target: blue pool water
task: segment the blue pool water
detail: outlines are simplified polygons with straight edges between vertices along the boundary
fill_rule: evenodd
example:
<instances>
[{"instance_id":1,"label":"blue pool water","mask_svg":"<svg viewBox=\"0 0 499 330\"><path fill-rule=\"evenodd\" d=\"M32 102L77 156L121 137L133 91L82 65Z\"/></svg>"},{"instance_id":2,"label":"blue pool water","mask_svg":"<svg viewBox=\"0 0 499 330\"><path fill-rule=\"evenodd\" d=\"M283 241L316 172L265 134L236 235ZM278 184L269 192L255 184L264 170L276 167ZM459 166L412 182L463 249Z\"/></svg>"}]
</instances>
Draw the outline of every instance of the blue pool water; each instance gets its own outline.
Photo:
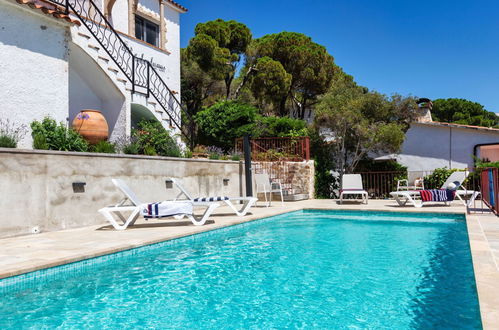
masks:
<instances>
[{"instance_id":1,"label":"blue pool water","mask_svg":"<svg viewBox=\"0 0 499 330\"><path fill-rule=\"evenodd\" d=\"M465 222L463 215L454 215L305 210L159 244L86 262L84 266L75 264L0 282L0 328L75 328L104 328L266 329L277 328L363 329L481 329L478 301Z\"/></svg>"}]
</instances>

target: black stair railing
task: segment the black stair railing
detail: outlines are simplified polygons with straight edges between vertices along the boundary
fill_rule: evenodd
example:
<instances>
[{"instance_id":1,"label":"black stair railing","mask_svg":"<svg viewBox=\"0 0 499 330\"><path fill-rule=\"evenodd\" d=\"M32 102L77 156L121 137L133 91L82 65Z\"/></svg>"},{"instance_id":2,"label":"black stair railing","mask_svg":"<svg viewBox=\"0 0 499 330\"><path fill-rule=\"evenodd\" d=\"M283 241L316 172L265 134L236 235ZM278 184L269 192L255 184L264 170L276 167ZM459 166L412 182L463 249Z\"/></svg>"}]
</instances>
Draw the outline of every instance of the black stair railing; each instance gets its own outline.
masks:
<instances>
[{"instance_id":1,"label":"black stair railing","mask_svg":"<svg viewBox=\"0 0 499 330\"><path fill-rule=\"evenodd\" d=\"M150 62L134 55L132 50L115 30L96 4L91 0L48 0L65 8L67 13L75 15L89 31L111 58L118 67L132 84L132 92L137 92L137 88L143 88L147 97L153 96L161 107L169 117L171 127L176 126L187 140L188 144L192 145L193 135L193 122L192 117L182 105L157 72Z\"/></svg>"}]
</instances>

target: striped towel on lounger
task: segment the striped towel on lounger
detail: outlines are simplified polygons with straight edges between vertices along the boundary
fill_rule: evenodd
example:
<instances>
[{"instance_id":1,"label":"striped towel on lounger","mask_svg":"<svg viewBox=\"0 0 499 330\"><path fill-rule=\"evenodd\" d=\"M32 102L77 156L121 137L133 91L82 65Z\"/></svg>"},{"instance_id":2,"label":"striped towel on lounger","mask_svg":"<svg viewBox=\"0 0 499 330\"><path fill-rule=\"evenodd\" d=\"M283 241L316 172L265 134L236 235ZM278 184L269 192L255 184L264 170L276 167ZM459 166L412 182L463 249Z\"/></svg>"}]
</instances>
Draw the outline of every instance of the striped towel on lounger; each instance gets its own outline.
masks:
<instances>
[{"instance_id":1,"label":"striped towel on lounger","mask_svg":"<svg viewBox=\"0 0 499 330\"><path fill-rule=\"evenodd\" d=\"M454 200L455 194L455 190L445 189L433 189L429 190L421 190L420 192L421 200L424 202L434 201L437 202L450 202Z\"/></svg>"},{"instance_id":2,"label":"striped towel on lounger","mask_svg":"<svg viewBox=\"0 0 499 330\"><path fill-rule=\"evenodd\" d=\"M181 214L193 214L193 208L192 203L188 202L170 201L163 201L165 202L142 204L141 207L141 213L145 219L152 218L157 218L168 217Z\"/></svg>"},{"instance_id":3,"label":"striped towel on lounger","mask_svg":"<svg viewBox=\"0 0 499 330\"><path fill-rule=\"evenodd\" d=\"M206 197L202 198L196 198L192 200L195 202L211 202L220 201L229 200L229 197Z\"/></svg>"}]
</instances>

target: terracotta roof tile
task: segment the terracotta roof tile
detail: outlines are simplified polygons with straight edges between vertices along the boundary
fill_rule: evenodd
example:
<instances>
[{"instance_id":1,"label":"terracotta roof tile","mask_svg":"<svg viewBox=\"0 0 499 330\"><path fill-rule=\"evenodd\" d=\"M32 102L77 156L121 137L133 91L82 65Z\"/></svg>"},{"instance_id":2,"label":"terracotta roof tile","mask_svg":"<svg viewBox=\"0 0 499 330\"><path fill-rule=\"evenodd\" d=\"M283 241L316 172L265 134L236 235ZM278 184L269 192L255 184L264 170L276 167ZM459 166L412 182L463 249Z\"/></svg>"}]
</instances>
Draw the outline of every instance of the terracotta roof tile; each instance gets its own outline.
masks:
<instances>
[{"instance_id":1,"label":"terracotta roof tile","mask_svg":"<svg viewBox=\"0 0 499 330\"><path fill-rule=\"evenodd\" d=\"M16 0L16 2L22 5L26 5L35 10L40 10L45 14L53 17L59 19L65 20L66 22L78 25L82 24L77 20L73 19L57 6L54 4L41 0Z\"/></svg>"},{"instance_id":2,"label":"terracotta roof tile","mask_svg":"<svg viewBox=\"0 0 499 330\"><path fill-rule=\"evenodd\" d=\"M188 10L187 8L172 0L165 0L165 2L167 2L176 7L185 12L189 11Z\"/></svg>"}]
</instances>

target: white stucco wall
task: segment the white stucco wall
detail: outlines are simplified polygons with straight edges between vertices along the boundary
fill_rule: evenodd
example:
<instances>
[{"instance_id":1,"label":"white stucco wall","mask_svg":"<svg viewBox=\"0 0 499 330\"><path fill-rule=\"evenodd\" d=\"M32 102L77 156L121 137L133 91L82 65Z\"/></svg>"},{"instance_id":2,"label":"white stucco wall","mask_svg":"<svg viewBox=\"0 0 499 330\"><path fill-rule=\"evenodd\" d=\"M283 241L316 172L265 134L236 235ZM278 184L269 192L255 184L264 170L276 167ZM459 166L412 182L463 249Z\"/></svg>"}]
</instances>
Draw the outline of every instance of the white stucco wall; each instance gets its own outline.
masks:
<instances>
[{"instance_id":1,"label":"white stucco wall","mask_svg":"<svg viewBox=\"0 0 499 330\"><path fill-rule=\"evenodd\" d=\"M491 131L466 128L447 127L414 123L407 132L405 140L403 144L401 153L397 157L397 161L407 167L409 171L431 170L442 167L453 168L472 168L474 164L473 159L473 147L478 144L499 142L499 131Z\"/></svg>"},{"instance_id":2,"label":"white stucco wall","mask_svg":"<svg viewBox=\"0 0 499 330\"><path fill-rule=\"evenodd\" d=\"M118 31L128 34L128 0L116 0L113 6L111 14L111 20L114 28Z\"/></svg>"},{"instance_id":3,"label":"white stucco wall","mask_svg":"<svg viewBox=\"0 0 499 330\"><path fill-rule=\"evenodd\" d=\"M177 98L180 99L180 34L180 16L179 12L175 11L169 7L165 5L166 36L166 48L170 53L168 63L168 74L172 77L176 77L176 79L172 79L171 86L170 88L178 92Z\"/></svg>"},{"instance_id":4,"label":"white stucco wall","mask_svg":"<svg viewBox=\"0 0 499 330\"><path fill-rule=\"evenodd\" d=\"M29 126L33 120L41 120L44 116L49 115L58 121L65 122L68 114L68 45L69 31L68 26L44 15L33 13L33 10L5 1L0 1L0 98L1 102L0 111L0 118L8 118L13 122ZM19 143L19 147L32 148L32 140L30 130Z\"/></svg>"},{"instance_id":5,"label":"white stucco wall","mask_svg":"<svg viewBox=\"0 0 499 330\"><path fill-rule=\"evenodd\" d=\"M139 0L138 3L139 6L143 6L145 10L149 11L152 13L150 14L155 14L159 16L159 8L160 8L158 0Z\"/></svg>"},{"instance_id":6,"label":"white stucco wall","mask_svg":"<svg viewBox=\"0 0 499 330\"><path fill-rule=\"evenodd\" d=\"M92 90L88 85L80 76L76 70L70 70L69 79L69 95L70 100L69 105L70 109L69 113L70 121L72 121L78 112L83 109L102 109L102 101Z\"/></svg>"}]
</instances>

